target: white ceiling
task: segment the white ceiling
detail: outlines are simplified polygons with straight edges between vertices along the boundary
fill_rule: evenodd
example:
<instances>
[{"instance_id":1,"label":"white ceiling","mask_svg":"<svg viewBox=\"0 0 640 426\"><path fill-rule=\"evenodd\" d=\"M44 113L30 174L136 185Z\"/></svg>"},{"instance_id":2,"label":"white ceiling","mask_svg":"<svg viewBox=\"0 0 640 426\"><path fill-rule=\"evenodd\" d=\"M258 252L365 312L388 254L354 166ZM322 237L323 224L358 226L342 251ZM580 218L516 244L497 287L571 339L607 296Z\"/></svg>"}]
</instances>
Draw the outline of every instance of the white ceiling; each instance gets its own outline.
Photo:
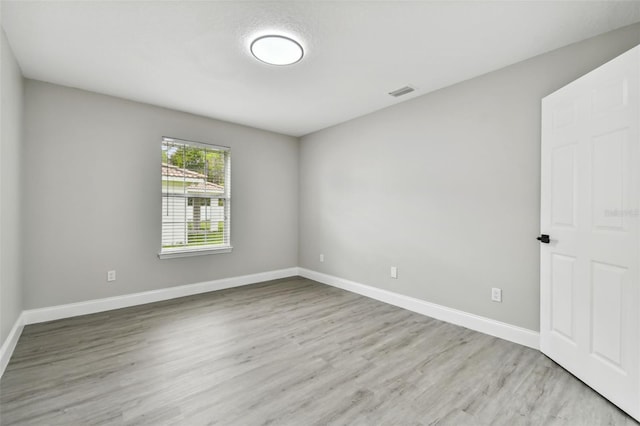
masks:
<instances>
[{"instance_id":1,"label":"white ceiling","mask_svg":"<svg viewBox=\"0 0 640 426\"><path fill-rule=\"evenodd\" d=\"M299 1L277 2L224 1L2 1L2 24L25 76L288 134L300 136L473 77L583 39L640 21L640 1ZM248 51L250 40L267 32L293 36L307 49L302 61L290 67L269 66L254 59ZM408 84L419 90L396 100L386 93Z\"/></svg>"}]
</instances>

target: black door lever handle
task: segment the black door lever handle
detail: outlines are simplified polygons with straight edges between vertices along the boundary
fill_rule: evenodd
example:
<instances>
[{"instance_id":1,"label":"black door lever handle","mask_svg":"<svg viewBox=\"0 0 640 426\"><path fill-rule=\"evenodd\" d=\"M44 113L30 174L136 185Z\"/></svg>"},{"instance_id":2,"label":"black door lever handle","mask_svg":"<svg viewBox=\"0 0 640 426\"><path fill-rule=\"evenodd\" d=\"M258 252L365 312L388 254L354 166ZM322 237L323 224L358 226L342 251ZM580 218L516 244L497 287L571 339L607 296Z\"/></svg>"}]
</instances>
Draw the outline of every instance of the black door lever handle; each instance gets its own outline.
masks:
<instances>
[{"instance_id":1,"label":"black door lever handle","mask_svg":"<svg viewBox=\"0 0 640 426\"><path fill-rule=\"evenodd\" d=\"M550 242L550 236L546 234L541 234L540 236L535 239L539 240L542 243L549 244Z\"/></svg>"}]
</instances>

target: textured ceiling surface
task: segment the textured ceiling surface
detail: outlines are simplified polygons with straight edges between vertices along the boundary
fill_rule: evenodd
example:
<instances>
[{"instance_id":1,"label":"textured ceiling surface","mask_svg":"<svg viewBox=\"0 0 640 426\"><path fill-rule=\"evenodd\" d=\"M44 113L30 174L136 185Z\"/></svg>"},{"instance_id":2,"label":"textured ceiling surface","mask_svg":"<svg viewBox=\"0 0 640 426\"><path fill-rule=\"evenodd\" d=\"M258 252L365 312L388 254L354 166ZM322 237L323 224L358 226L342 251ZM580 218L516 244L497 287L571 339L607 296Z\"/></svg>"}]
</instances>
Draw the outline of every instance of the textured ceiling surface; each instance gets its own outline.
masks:
<instances>
[{"instance_id":1,"label":"textured ceiling surface","mask_svg":"<svg viewBox=\"0 0 640 426\"><path fill-rule=\"evenodd\" d=\"M640 21L640 1L300 1L278 2L223 1L3 1L2 6L2 25L25 76L31 78L107 94L292 135L303 135L596 35ZM292 36L302 43L307 53L302 61L289 67L269 66L254 59L248 50L252 39L268 33ZM416 86L417 91L396 100L386 93L406 85Z\"/></svg>"}]
</instances>

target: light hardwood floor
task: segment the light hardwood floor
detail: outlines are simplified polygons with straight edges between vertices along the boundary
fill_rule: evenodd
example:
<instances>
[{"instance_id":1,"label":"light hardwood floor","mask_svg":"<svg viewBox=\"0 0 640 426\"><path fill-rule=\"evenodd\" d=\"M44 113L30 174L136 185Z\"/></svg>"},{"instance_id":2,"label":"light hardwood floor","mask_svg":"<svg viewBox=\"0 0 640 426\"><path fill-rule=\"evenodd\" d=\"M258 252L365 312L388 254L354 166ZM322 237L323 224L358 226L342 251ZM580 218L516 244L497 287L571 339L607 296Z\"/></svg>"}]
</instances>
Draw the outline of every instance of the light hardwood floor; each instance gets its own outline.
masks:
<instances>
[{"instance_id":1,"label":"light hardwood floor","mask_svg":"<svg viewBox=\"0 0 640 426\"><path fill-rule=\"evenodd\" d=\"M638 425L632 419L537 351L301 278L293 278L102 313L26 326L0 385L0 424L5 425L166 425L456 425Z\"/></svg>"}]
</instances>

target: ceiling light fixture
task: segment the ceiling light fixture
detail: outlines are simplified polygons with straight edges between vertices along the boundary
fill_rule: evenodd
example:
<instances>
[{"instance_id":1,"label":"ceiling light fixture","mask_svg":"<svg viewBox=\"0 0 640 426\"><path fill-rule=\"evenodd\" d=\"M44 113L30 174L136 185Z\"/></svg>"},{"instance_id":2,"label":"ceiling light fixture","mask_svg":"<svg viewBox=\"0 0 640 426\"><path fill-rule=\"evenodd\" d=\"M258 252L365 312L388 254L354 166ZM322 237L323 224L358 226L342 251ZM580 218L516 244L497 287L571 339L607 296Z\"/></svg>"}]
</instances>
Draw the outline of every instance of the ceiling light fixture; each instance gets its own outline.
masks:
<instances>
[{"instance_id":1,"label":"ceiling light fixture","mask_svg":"<svg viewBox=\"0 0 640 426\"><path fill-rule=\"evenodd\" d=\"M296 41L288 37L277 35L267 35L255 39L251 44L250 49L254 57L265 63L273 65L290 65L299 62L304 55L304 51L301 45Z\"/></svg>"}]
</instances>

